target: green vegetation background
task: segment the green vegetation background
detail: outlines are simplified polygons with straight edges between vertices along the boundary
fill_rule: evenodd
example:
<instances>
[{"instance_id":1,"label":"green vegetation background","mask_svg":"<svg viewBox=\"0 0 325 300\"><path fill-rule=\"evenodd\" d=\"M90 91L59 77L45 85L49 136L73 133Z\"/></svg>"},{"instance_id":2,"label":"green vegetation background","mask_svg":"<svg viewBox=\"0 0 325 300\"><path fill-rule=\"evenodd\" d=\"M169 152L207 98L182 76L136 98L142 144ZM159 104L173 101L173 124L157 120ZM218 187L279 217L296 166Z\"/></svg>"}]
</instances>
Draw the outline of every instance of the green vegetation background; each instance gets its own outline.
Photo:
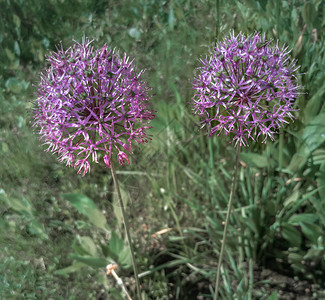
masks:
<instances>
[{"instance_id":1,"label":"green vegetation background","mask_svg":"<svg viewBox=\"0 0 325 300\"><path fill-rule=\"evenodd\" d=\"M152 106L157 113L152 132L153 140L134 154L131 164L119 170L118 175L122 183L124 197L128 200L128 213L142 282L144 299L208 299L212 297L218 257L234 161L234 147L222 137L208 138L203 132L199 133L189 103L192 97L191 81L200 56L206 54L216 38L221 38L232 30L245 33L264 32L268 38L288 44L301 67L299 79L304 93L297 101L300 108L296 122L286 128L274 143L252 145L241 154L241 166L223 269L222 299L295 299L298 295L311 299L324 299L325 257L324 229L325 225L325 83L324 62L325 5L322 0L292 1L267 0L245 1L172 0L168 1L140 0L136 1L70 0L0 0L0 275L0 299L123 299L120 289L113 279L105 275L105 265L113 261L119 264L118 272L132 294L134 286L127 245L123 241L123 230L109 170L101 166L93 166L90 174L83 178L56 161L56 157L44 151L31 128L31 106L40 70L44 67L46 54L62 41L64 48L70 47L72 38L80 41L84 35L94 40L95 47L108 43L134 57L139 68L147 69L145 77L153 88ZM167 228L165 233L154 233Z\"/></svg>"}]
</instances>

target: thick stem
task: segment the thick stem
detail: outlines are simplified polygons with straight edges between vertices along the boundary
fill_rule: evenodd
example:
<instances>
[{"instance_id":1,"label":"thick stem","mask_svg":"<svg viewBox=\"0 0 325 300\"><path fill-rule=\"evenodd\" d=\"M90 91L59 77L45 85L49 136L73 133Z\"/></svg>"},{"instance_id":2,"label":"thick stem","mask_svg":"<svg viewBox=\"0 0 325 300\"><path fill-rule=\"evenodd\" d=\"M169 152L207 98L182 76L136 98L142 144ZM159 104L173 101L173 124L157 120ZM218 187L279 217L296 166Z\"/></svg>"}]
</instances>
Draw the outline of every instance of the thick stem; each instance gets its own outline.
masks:
<instances>
[{"instance_id":1,"label":"thick stem","mask_svg":"<svg viewBox=\"0 0 325 300\"><path fill-rule=\"evenodd\" d=\"M124 224L126 234L130 249L131 253L131 257L133 266L136 283L138 300L141 300L141 293L138 272L135 260L133 247L129 231L129 227L127 219L125 215L124 205L122 199L120 190L113 162L111 162L111 170L114 183L116 191L118 196L119 204L121 209L123 222Z\"/></svg>"},{"instance_id":2,"label":"thick stem","mask_svg":"<svg viewBox=\"0 0 325 300\"><path fill-rule=\"evenodd\" d=\"M220 278L221 268L223 257L226 241L227 234L227 230L229 222L232 205L233 200L235 191L237 175L238 171L239 163L239 156L241 147L237 145L236 156L236 160L234 168L234 173L232 182L232 186L229 200L227 213L224 227L223 236L221 247L218 264L217 271L217 276L216 280L215 289L214 300L218 300L218 294Z\"/></svg>"}]
</instances>

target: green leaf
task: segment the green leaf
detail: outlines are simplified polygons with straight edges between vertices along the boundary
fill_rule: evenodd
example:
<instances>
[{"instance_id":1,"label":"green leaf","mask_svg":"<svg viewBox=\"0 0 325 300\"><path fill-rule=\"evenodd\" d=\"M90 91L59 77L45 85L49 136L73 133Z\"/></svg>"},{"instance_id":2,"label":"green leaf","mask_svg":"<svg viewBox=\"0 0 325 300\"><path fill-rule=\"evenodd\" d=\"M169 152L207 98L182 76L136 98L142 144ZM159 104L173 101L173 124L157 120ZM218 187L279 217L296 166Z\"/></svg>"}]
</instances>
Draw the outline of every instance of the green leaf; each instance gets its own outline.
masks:
<instances>
[{"instance_id":1,"label":"green leaf","mask_svg":"<svg viewBox=\"0 0 325 300\"><path fill-rule=\"evenodd\" d=\"M17 125L20 129L23 125L24 123L24 118L22 116L18 116L17 119Z\"/></svg>"},{"instance_id":2,"label":"green leaf","mask_svg":"<svg viewBox=\"0 0 325 300\"><path fill-rule=\"evenodd\" d=\"M317 244L318 237L323 235L324 234L321 227L317 224L303 223L304 222L300 223L300 224L302 231L307 238L315 244Z\"/></svg>"},{"instance_id":3,"label":"green leaf","mask_svg":"<svg viewBox=\"0 0 325 300\"><path fill-rule=\"evenodd\" d=\"M321 113L311 120L311 122L304 128L302 136L305 144L306 145L305 152L308 155L319 147L325 140L325 113Z\"/></svg>"},{"instance_id":4,"label":"green leaf","mask_svg":"<svg viewBox=\"0 0 325 300\"><path fill-rule=\"evenodd\" d=\"M109 286L108 293L108 299L121 300L125 300L125 296L122 292L121 289L117 289L113 287ZM144 299L148 299L146 298L141 298Z\"/></svg>"},{"instance_id":5,"label":"green leaf","mask_svg":"<svg viewBox=\"0 0 325 300\"><path fill-rule=\"evenodd\" d=\"M131 267L132 263L131 259L131 255L130 248L127 246L126 245L120 253L119 253L118 257L118 261L119 263L122 267L127 269Z\"/></svg>"},{"instance_id":6,"label":"green leaf","mask_svg":"<svg viewBox=\"0 0 325 300\"><path fill-rule=\"evenodd\" d=\"M325 250L322 246L322 248L315 248L309 249L307 253L303 258L306 259L314 259L319 260L317 259L322 259L325 254Z\"/></svg>"},{"instance_id":7,"label":"green leaf","mask_svg":"<svg viewBox=\"0 0 325 300\"><path fill-rule=\"evenodd\" d=\"M318 213L318 217L319 216L321 221L324 227L325 225L325 201L323 199L316 197L318 198L314 197L310 199L310 201ZM316 191L318 192L318 188Z\"/></svg>"},{"instance_id":8,"label":"green leaf","mask_svg":"<svg viewBox=\"0 0 325 300\"><path fill-rule=\"evenodd\" d=\"M313 23L317 14L315 9L314 4L309 1L305 1L304 5L302 9L302 16L305 23L310 31L314 28Z\"/></svg>"},{"instance_id":9,"label":"green leaf","mask_svg":"<svg viewBox=\"0 0 325 300\"><path fill-rule=\"evenodd\" d=\"M54 274L59 275L64 275L72 273L78 271L86 266L84 263L78 262L73 262L73 264L71 266L61 269L55 271Z\"/></svg>"},{"instance_id":10,"label":"green leaf","mask_svg":"<svg viewBox=\"0 0 325 300\"><path fill-rule=\"evenodd\" d=\"M244 161L248 166L251 166L259 168L263 168L267 167L269 163L267 157L259 154L248 152L246 153L241 153L240 155L240 159Z\"/></svg>"},{"instance_id":11,"label":"green leaf","mask_svg":"<svg viewBox=\"0 0 325 300\"><path fill-rule=\"evenodd\" d=\"M87 253L92 256L98 256L98 253L96 245L92 239L90 237L86 236L78 236L77 239L80 245L85 251Z\"/></svg>"},{"instance_id":12,"label":"green leaf","mask_svg":"<svg viewBox=\"0 0 325 300\"><path fill-rule=\"evenodd\" d=\"M22 214L26 215L30 217L33 217L33 208L27 199L23 198L17 199L19 198L10 198L10 199L4 194L3 193L0 197L0 199L6 203L9 207L18 212Z\"/></svg>"},{"instance_id":13,"label":"green leaf","mask_svg":"<svg viewBox=\"0 0 325 300\"><path fill-rule=\"evenodd\" d=\"M98 257L86 256L74 255L69 256L73 259L77 260L77 261L87 265L93 268L105 268L110 262L110 261L104 258Z\"/></svg>"},{"instance_id":14,"label":"green leaf","mask_svg":"<svg viewBox=\"0 0 325 300\"><path fill-rule=\"evenodd\" d=\"M118 256L121 252L123 250L124 244L123 240L119 237L115 231L113 231L112 230L111 235L109 242L109 249L112 253L118 257Z\"/></svg>"},{"instance_id":15,"label":"green leaf","mask_svg":"<svg viewBox=\"0 0 325 300\"><path fill-rule=\"evenodd\" d=\"M22 81L18 80L17 78L11 77L5 83L5 87L10 91L17 94L21 93L24 89L24 85L23 85Z\"/></svg>"},{"instance_id":16,"label":"green leaf","mask_svg":"<svg viewBox=\"0 0 325 300\"><path fill-rule=\"evenodd\" d=\"M76 194L72 193L70 194L63 194L63 196L66 200L70 202L70 204L76 208L80 213L85 214L88 209L97 209L97 207L93 201L89 198L87 196L80 194Z\"/></svg>"},{"instance_id":17,"label":"green leaf","mask_svg":"<svg viewBox=\"0 0 325 300\"><path fill-rule=\"evenodd\" d=\"M84 215L96 226L105 230L109 230L105 216L103 215L92 200L86 196L81 194L76 194L70 193L72 194L64 194L63 197L74 207L78 210L78 212Z\"/></svg>"},{"instance_id":18,"label":"green leaf","mask_svg":"<svg viewBox=\"0 0 325 300\"><path fill-rule=\"evenodd\" d=\"M174 16L174 11L172 7L171 7L169 12L168 23L170 29L173 30L174 28L175 17Z\"/></svg>"},{"instance_id":19,"label":"green leaf","mask_svg":"<svg viewBox=\"0 0 325 300\"><path fill-rule=\"evenodd\" d=\"M18 42L16 40L14 43L14 51L15 53L19 58L20 54L20 47Z\"/></svg>"},{"instance_id":20,"label":"green leaf","mask_svg":"<svg viewBox=\"0 0 325 300\"><path fill-rule=\"evenodd\" d=\"M288 224L285 224L281 225L281 230L283 238L287 240L290 244L292 246L296 247L300 247L301 243L301 235L299 231L292 225Z\"/></svg>"},{"instance_id":21,"label":"green leaf","mask_svg":"<svg viewBox=\"0 0 325 300\"><path fill-rule=\"evenodd\" d=\"M35 219L31 219L27 227L30 234L31 234L35 235L44 239L47 239L48 237L49 236L45 233L45 229L43 225L36 220Z\"/></svg>"},{"instance_id":22,"label":"green leaf","mask_svg":"<svg viewBox=\"0 0 325 300\"><path fill-rule=\"evenodd\" d=\"M288 223L292 224L293 225L299 225L300 222L311 223L315 223L319 218L320 217L314 214L309 214L305 213L303 214L295 214L290 217L288 221Z\"/></svg>"},{"instance_id":23,"label":"green leaf","mask_svg":"<svg viewBox=\"0 0 325 300\"><path fill-rule=\"evenodd\" d=\"M293 252L289 253L288 257L289 263L301 263L302 259L303 261L303 257L300 253L296 253Z\"/></svg>"},{"instance_id":24,"label":"green leaf","mask_svg":"<svg viewBox=\"0 0 325 300\"><path fill-rule=\"evenodd\" d=\"M107 256L109 257L124 268L130 268L131 264L131 254L129 246L124 243L123 239L120 238L116 232L112 231L111 236L109 241L109 245L103 252L105 253L107 250Z\"/></svg>"},{"instance_id":25,"label":"green leaf","mask_svg":"<svg viewBox=\"0 0 325 300\"><path fill-rule=\"evenodd\" d=\"M288 167L288 171L289 170L292 172L296 172L300 169L306 164L308 157L304 152L298 152L293 155L293 156Z\"/></svg>"},{"instance_id":26,"label":"green leaf","mask_svg":"<svg viewBox=\"0 0 325 300\"><path fill-rule=\"evenodd\" d=\"M276 291L272 293L267 299L268 300L277 300L278 299L277 294L277 292Z\"/></svg>"},{"instance_id":27,"label":"green leaf","mask_svg":"<svg viewBox=\"0 0 325 300\"><path fill-rule=\"evenodd\" d=\"M322 97L325 92L325 82L317 91L308 101L306 106L304 110L304 120L307 124L314 118L318 115L320 111L323 104Z\"/></svg>"},{"instance_id":28,"label":"green leaf","mask_svg":"<svg viewBox=\"0 0 325 300\"><path fill-rule=\"evenodd\" d=\"M297 190L295 190L284 202L284 207L291 206L296 203L300 196L300 192Z\"/></svg>"},{"instance_id":29,"label":"green leaf","mask_svg":"<svg viewBox=\"0 0 325 300\"><path fill-rule=\"evenodd\" d=\"M321 199L325 199L325 160L321 165L319 171L316 175L316 179L319 189L319 194Z\"/></svg>"},{"instance_id":30,"label":"green leaf","mask_svg":"<svg viewBox=\"0 0 325 300\"><path fill-rule=\"evenodd\" d=\"M8 56L9 61L13 62L13 60L14 62L16 58L15 55L10 49L6 48L5 47L5 51L7 58Z\"/></svg>"},{"instance_id":31,"label":"green leaf","mask_svg":"<svg viewBox=\"0 0 325 300\"><path fill-rule=\"evenodd\" d=\"M21 21L19 17L20 16L18 16L15 14L13 14L13 21L17 29L20 29Z\"/></svg>"},{"instance_id":32,"label":"green leaf","mask_svg":"<svg viewBox=\"0 0 325 300\"><path fill-rule=\"evenodd\" d=\"M7 143L3 142L1 144L2 152L5 153L9 152L9 147Z\"/></svg>"}]
</instances>

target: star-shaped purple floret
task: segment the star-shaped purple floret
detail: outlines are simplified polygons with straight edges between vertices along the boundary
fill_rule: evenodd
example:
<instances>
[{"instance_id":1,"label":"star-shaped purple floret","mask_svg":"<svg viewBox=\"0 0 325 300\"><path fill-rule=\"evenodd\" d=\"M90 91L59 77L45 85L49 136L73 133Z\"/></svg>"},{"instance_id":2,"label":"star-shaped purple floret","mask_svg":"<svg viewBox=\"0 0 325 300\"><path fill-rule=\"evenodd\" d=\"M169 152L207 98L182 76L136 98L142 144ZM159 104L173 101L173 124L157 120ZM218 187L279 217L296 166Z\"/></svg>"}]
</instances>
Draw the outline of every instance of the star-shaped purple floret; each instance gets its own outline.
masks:
<instances>
[{"instance_id":1,"label":"star-shaped purple floret","mask_svg":"<svg viewBox=\"0 0 325 300\"><path fill-rule=\"evenodd\" d=\"M83 39L82 43L75 42L71 48L64 51L62 47L56 52L52 52L47 58L50 65L41 75L41 80L37 87L38 96L34 113L34 124L39 130L41 137L48 146L48 150L58 154L59 160L65 162L67 166L73 166L84 175L90 171L90 160L98 163L98 159L102 159L108 168L111 164L112 154L115 153L120 165L130 161L125 152L132 153L132 141L139 143L146 143L151 137L145 132L152 127L147 126L148 121L155 117L154 113L148 109L150 97L148 93L150 89L147 83L141 80L142 70L138 74L132 62L125 54L122 59L117 52L105 45L100 49L94 49L88 39Z\"/></svg>"},{"instance_id":2,"label":"star-shaped purple floret","mask_svg":"<svg viewBox=\"0 0 325 300\"><path fill-rule=\"evenodd\" d=\"M298 95L300 89L296 75L297 67L294 60L290 59L288 47L276 45L272 46L270 42L258 33L246 36L240 33L236 36L232 33L221 42L217 43L208 56L200 60L201 64L193 82L195 93L193 100L194 112L201 117L201 127L207 127L210 137L223 133L231 135L236 144L247 145L249 139L256 141L261 137L263 143L269 138L273 141L275 132L286 123L294 118L292 112L297 110L294 106L295 99Z\"/></svg>"}]
</instances>

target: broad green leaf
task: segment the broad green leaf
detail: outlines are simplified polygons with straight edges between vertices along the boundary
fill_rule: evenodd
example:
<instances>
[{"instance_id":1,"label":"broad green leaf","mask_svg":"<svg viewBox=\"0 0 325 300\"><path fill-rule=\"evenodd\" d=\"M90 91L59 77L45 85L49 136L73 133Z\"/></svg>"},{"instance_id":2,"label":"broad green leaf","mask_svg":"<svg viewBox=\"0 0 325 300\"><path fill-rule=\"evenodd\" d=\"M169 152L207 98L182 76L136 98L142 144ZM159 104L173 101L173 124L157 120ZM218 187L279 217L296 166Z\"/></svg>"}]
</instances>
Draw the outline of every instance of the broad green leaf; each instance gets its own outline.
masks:
<instances>
[{"instance_id":1,"label":"broad green leaf","mask_svg":"<svg viewBox=\"0 0 325 300\"><path fill-rule=\"evenodd\" d=\"M78 236L77 239L80 245L85 251L86 252L90 255L95 257L98 256L98 253L96 245L92 239L90 237L86 236Z\"/></svg>"},{"instance_id":2,"label":"broad green leaf","mask_svg":"<svg viewBox=\"0 0 325 300\"><path fill-rule=\"evenodd\" d=\"M300 263L301 263L301 262L303 259L303 255L299 254L301 253L296 253L293 252L289 253L288 258L288 259L290 263Z\"/></svg>"},{"instance_id":3,"label":"broad green leaf","mask_svg":"<svg viewBox=\"0 0 325 300\"><path fill-rule=\"evenodd\" d=\"M9 147L7 143L3 142L1 144L2 152L5 153L9 152Z\"/></svg>"},{"instance_id":4,"label":"broad green leaf","mask_svg":"<svg viewBox=\"0 0 325 300\"><path fill-rule=\"evenodd\" d=\"M277 292L276 291L272 293L267 299L268 300L277 300L278 299Z\"/></svg>"},{"instance_id":5,"label":"broad green leaf","mask_svg":"<svg viewBox=\"0 0 325 300\"><path fill-rule=\"evenodd\" d=\"M118 256L121 252L123 250L124 244L123 240L119 237L115 231L113 231L112 230L111 235L109 242L109 249L114 255Z\"/></svg>"},{"instance_id":6,"label":"broad green leaf","mask_svg":"<svg viewBox=\"0 0 325 300\"><path fill-rule=\"evenodd\" d=\"M10 77L5 83L5 87L12 92L17 94L21 93L24 89L24 85L21 81L14 77Z\"/></svg>"},{"instance_id":7,"label":"broad green leaf","mask_svg":"<svg viewBox=\"0 0 325 300\"><path fill-rule=\"evenodd\" d=\"M318 260L322 259L325 254L325 250L322 246L322 248L315 248L309 249L307 253L304 257L304 259L320 259Z\"/></svg>"},{"instance_id":8,"label":"broad green leaf","mask_svg":"<svg viewBox=\"0 0 325 300\"><path fill-rule=\"evenodd\" d=\"M44 226L36 220L35 219L31 219L27 227L30 234L32 234L40 237L47 240L48 236L45 232Z\"/></svg>"},{"instance_id":9,"label":"broad green leaf","mask_svg":"<svg viewBox=\"0 0 325 300\"><path fill-rule=\"evenodd\" d=\"M119 253L118 257L118 261L119 263L122 267L127 269L130 268L132 263L131 256L130 248L127 246L126 245L120 253Z\"/></svg>"},{"instance_id":10,"label":"broad green leaf","mask_svg":"<svg viewBox=\"0 0 325 300\"><path fill-rule=\"evenodd\" d=\"M289 224L284 224L281 226L281 230L283 238L287 240L290 244L291 246L296 247L300 247L301 243L301 235L300 233L293 225Z\"/></svg>"},{"instance_id":11,"label":"broad green leaf","mask_svg":"<svg viewBox=\"0 0 325 300\"><path fill-rule=\"evenodd\" d=\"M305 152L308 155L318 148L325 140L325 113L321 113L311 120L311 122L304 128L302 136L303 137L304 145L306 145Z\"/></svg>"},{"instance_id":12,"label":"broad green leaf","mask_svg":"<svg viewBox=\"0 0 325 300\"><path fill-rule=\"evenodd\" d=\"M296 203L299 198L300 194L301 193L297 190L296 190L294 191L293 191L289 197L285 200L283 205L285 206L283 207L291 206Z\"/></svg>"},{"instance_id":13,"label":"broad green leaf","mask_svg":"<svg viewBox=\"0 0 325 300\"><path fill-rule=\"evenodd\" d=\"M108 247L102 251L105 253L107 250L107 257L109 257L115 261L124 268L129 268L131 265L131 255L130 250L128 245L125 245L124 240L119 237L117 233L113 231L110 238Z\"/></svg>"},{"instance_id":14,"label":"broad green leaf","mask_svg":"<svg viewBox=\"0 0 325 300\"><path fill-rule=\"evenodd\" d=\"M78 255L82 256L87 255L89 255L85 249L79 244L77 240L75 240L72 244L72 246L71 246L74 251L75 254Z\"/></svg>"},{"instance_id":15,"label":"broad green leaf","mask_svg":"<svg viewBox=\"0 0 325 300\"><path fill-rule=\"evenodd\" d=\"M13 62L13 60L14 62L16 58L15 55L10 49L6 48L5 47L5 51L7 58L8 56L9 61Z\"/></svg>"},{"instance_id":16,"label":"broad green leaf","mask_svg":"<svg viewBox=\"0 0 325 300\"><path fill-rule=\"evenodd\" d=\"M78 210L78 212L84 215L96 226L105 230L109 230L109 228L107 224L105 216L100 211L92 200L86 196L81 194L64 194L63 197L74 207Z\"/></svg>"},{"instance_id":17,"label":"broad green leaf","mask_svg":"<svg viewBox=\"0 0 325 300\"><path fill-rule=\"evenodd\" d=\"M14 210L20 213L28 216L33 217L33 208L27 199L23 198L9 198L4 194L0 196L0 199L3 201L10 207Z\"/></svg>"},{"instance_id":18,"label":"broad green leaf","mask_svg":"<svg viewBox=\"0 0 325 300\"><path fill-rule=\"evenodd\" d=\"M318 237L323 235L324 234L322 229L319 225L315 224L305 223L301 222L300 224L302 231L307 238L314 243L317 244Z\"/></svg>"},{"instance_id":19,"label":"broad green leaf","mask_svg":"<svg viewBox=\"0 0 325 300\"><path fill-rule=\"evenodd\" d=\"M80 213L85 214L88 209L97 209L97 207L93 201L89 198L87 196L80 194L76 194L72 193L70 194L63 194L63 197L68 201L69 201L71 205L75 207Z\"/></svg>"},{"instance_id":20,"label":"broad green leaf","mask_svg":"<svg viewBox=\"0 0 325 300\"><path fill-rule=\"evenodd\" d=\"M311 214L305 213L303 214L295 214L290 217L288 221L288 223L292 224L293 225L299 225L300 222L311 223L317 222L316 221L320 218L315 214Z\"/></svg>"},{"instance_id":21,"label":"broad green leaf","mask_svg":"<svg viewBox=\"0 0 325 300\"><path fill-rule=\"evenodd\" d=\"M85 264L93 268L105 268L110 262L110 261L104 258L98 257L86 256L74 255L69 256L73 259L77 260L77 261Z\"/></svg>"},{"instance_id":22,"label":"broad green leaf","mask_svg":"<svg viewBox=\"0 0 325 300\"><path fill-rule=\"evenodd\" d=\"M269 163L267 157L259 154L248 152L246 153L241 153L240 155L240 159L244 161L248 166L253 167L262 168L267 167Z\"/></svg>"},{"instance_id":23,"label":"broad green leaf","mask_svg":"<svg viewBox=\"0 0 325 300\"><path fill-rule=\"evenodd\" d=\"M307 124L311 122L310 121L318 115L323 104L322 98L324 93L325 93L325 81L323 85L317 91L308 101L306 106L304 110L304 120Z\"/></svg>"},{"instance_id":24,"label":"broad green leaf","mask_svg":"<svg viewBox=\"0 0 325 300\"><path fill-rule=\"evenodd\" d=\"M54 274L59 275L64 275L72 273L78 271L86 266L86 264L79 262L73 262L73 264L71 266L61 269L55 271Z\"/></svg>"},{"instance_id":25,"label":"broad green leaf","mask_svg":"<svg viewBox=\"0 0 325 300\"><path fill-rule=\"evenodd\" d=\"M85 228L86 228L90 229L92 225L87 222L79 220L76 220L75 223L77 227L79 230Z\"/></svg>"},{"instance_id":26,"label":"broad green leaf","mask_svg":"<svg viewBox=\"0 0 325 300\"><path fill-rule=\"evenodd\" d=\"M15 14L13 14L13 21L17 29L20 29L21 21L21 19Z\"/></svg>"},{"instance_id":27,"label":"broad green leaf","mask_svg":"<svg viewBox=\"0 0 325 300\"><path fill-rule=\"evenodd\" d=\"M85 215L86 215L93 224L99 228L101 228L105 230L109 230L109 229L105 216L97 209L92 209L90 208Z\"/></svg>"},{"instance_id":28,"label":"broad green leaf","mask_svg":"<svg viewBox=\"0 0 325 300\"><path fill-rule=\"evenodd\" d=\"M310 201L318 213L318 214L323 225L324 227L325 225L325 203L324 199L314 197L310 199ZM318 191L317 189L316 191Z\"/></svg>"},{"instance_id":29,"label":"broad green leaf","mask_svg":"<svg viewBox=\"0 0 325 300\"><path fill-rule=\"evenodd\" d=\"M295 153L292 158L288 167L288 171L289 170L294 173L295 172L296 172L300 169L306 164L308 157L308 156L304 151L300 151L296 153Z\"/></svg>"}]
</instances>

